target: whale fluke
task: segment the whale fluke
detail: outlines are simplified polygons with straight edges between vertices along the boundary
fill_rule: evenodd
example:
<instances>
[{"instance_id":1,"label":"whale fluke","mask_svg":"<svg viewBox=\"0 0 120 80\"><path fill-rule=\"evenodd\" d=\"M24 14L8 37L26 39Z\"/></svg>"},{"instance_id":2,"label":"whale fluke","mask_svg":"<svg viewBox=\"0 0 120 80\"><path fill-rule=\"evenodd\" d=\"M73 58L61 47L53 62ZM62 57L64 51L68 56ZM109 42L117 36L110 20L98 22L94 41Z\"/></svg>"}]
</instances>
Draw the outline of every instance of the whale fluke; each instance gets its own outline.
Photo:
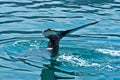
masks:
<instances>
[{"instance_id":1,"label":"whale fluke","mask_svg":"<svg viewBox=\"0 0 120 80\"><path fill-rule=\"evenodd\" d=\"M89 23L75 28L63 31L58 31L50 29L50 28L45 30L45 31L42 32L45 37L49 39L48 45L47 48L52 54L58 54L59 44L60 40L68 34L69 34L78 30L89 26L95 24L99 22L100 21L94 21L96 22Z\"/></svg>"},{"instance_id":2,"label":"whale fluke","mask_svg":"<svg viewBox=\"0 0 120 80\"><path fill-rule=\"evenodd\" d=\"M94 21L96 22L89 23L75 28L64 31L61 32L61 34L63 37L67 35L68 34L72 33L78 30L82 29L91 25L97 24L99 21Z\"/></svg>"}]
</instances>

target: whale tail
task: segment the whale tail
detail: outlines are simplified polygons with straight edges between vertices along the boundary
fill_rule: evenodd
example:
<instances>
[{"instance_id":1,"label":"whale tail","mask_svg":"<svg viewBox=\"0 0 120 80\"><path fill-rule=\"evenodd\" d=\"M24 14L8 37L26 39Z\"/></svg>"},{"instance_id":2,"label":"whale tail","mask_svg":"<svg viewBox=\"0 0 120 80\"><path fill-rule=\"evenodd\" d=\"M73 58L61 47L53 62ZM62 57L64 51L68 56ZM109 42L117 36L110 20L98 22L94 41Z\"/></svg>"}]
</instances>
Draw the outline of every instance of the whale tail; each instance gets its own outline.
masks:
<instances>
[{"instance_id":1,"label":"whale tail","mask_svg":"<svg viewBox=\"0 0 120 80\"><path fill-rule=\"evenodd\" d=\"M78 30L89 26L92 25L96 24L100 21L94 21L96 22L89 23L75 28L64 31L61 31L61 34L63 38L65 36Z\"/></svg>"},{"instance_id":2,"label":"whale tail","mask_svg":"<svg viewBox=\"0 0 120 80\"><path fill-rule=\"evenodd\" d=\"M43 34L46 38L50 39L49 40L47 48L52 54L58 54L59 44L60 40L67 35L78 30L89 26L95 24L99 22L100 21L96 21L96 22L89 23L75 28L64 31L58 31L50 29L45 29L47 30L43 31Z\"/></svg>"}]
</instances>

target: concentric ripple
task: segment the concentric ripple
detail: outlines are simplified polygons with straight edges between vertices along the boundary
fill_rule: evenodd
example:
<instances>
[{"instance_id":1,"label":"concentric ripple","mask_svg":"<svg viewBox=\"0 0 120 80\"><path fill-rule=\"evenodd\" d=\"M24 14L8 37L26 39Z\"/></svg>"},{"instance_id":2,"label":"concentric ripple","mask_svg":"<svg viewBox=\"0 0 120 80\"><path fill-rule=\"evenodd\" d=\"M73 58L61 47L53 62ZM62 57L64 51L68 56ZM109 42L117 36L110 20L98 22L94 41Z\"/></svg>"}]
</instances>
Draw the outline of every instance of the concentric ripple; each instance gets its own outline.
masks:
<instances>
[{"instance_id":1,"label":"concentric ripple","mask_svg":"<svg viewBox=\"0 0 120 80\"><path fill-rule=\"evenodd\" d=\"M0 0L0 80L59 80L57 79L68 80L120 80L120 41L120 0ZM83 29L77 31L67 36L61 40L60 44L59 55L55 59L51 57L49 52L46 49L48 42L49 41L42 36L41 32L47 28L51 28L57 30L65 30L77 27L78 26L86 24L94 21L99 21L99 23Z\"/></svg>"}]
</instances>

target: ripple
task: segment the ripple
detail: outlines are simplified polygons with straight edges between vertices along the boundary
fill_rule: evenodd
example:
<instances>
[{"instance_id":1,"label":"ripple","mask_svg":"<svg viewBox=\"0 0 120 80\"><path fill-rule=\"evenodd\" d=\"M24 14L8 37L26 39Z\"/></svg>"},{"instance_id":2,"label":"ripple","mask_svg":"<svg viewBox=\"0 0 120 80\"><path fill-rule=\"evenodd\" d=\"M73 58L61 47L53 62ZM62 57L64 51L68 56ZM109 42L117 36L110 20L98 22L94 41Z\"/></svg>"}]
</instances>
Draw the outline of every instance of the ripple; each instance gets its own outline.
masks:
<instances>
[{"instance_id":1,"label":"ripple","mask_svg":"<svg viewBox=\"0 0 120 80\"><path fill-rule=\"evenodd\" d=\"M22 12L24 13L25 12L30 12L28 11L9 11L11 12L0 13L3 14L10 14Z\"/></svg>"},{"instance_id":2,"label":"ripple","mask_svg":"<svg viewBox=\"0 0 120 80\"><path fill-rule=\"evenodd\" d=\"M1 31L0 34L9 34L13 33L26 34L33 34L38 33L42 33L42 31L17 31L13 30L10 30L6 31ZM11 20L10 24L12 22ZM6 21L6 23L7 23L7 22Z\"/></svg>"},{"instance_id":3,"label":"ripple","mask_svg":"<svg viewBox=\"0 0 120 80\"><path fill-rule=\"evenodd\" d=\"M10 69L21 71L25 71L32 72L31 70L23 69L19 68L21 69L17 68L15 68L2 65L0 65L0 67Z\"/></svg>"},{"instance_id":4,"label":"ripple","mask_svg":"<svg viewBox=\"0 0 120 80\"><path fill-rule=\"evenodd\" d=\"M57 2L57 5L56 2L53 3L46 3L48 4L44 3L46 4L42 3L41 5L33 6L35 7L31 6L26 6L26 8L34 9L38 9L43 8L43 9L54 8L58 8L56 7L63 8L79 8L79 6L69 5L67 5L60 3Z\"/></svg>"},{"instance_id":5,"label":"ripple","mask_svg":"<svg viewBox=\"0 0 120 80\"><path fill-rule=\"evenodd\" d=\"M118 34L87 34L90 35L98 35L107 36L111 36L120 37L120 35Z\"/></svg>"},{"instance_id":6,"label":"ripple","mask_svg":"<svg viewBox=\"0 0 120 80\"><path fill-rule=\"evenodd\" d=\"M12 23L21 22L24 20L11 20L9 21L4 21L0 22L0 24Z\"/></svg>"},{"instance_id":7,"label":"ripple","mask_svg":"<svg viewBox=\"0 0 120 80\"><path fill-rule=\"evenodd\" d=\"M18 16L16 17L20 17L28 19L32 19L36 18L34 19L39 18L82 18L82 16L70 16L72 17L68 16L69 17L65 16L52 16L54 17L50 16Z\"/></svg>"},{"instance_id":8,"label":"ripple","mask_svg":"<svg viewBox=\"0 0 120 80\"><path fill-rule=\"evenodd\" d=\"M68 47L63 49L63 53L66 53L61 55L57 58L57 62L58 61L62 63L62 65L54 68L48 65L47 66L43 65L46 67L56 71L72 75L81 76L81 75L86 76L93 76L100 75L102 74L106 76L108 74L100 73L102 70L104 73L104 71L108 72L109 71L113 71L119 69L119 67L113 67L115 66L111 63L106 61L107 63L103 62L107 59L109 62L111 58L108 58L107 56L103 55L105 57L100 56L102 54L96 53L95 53L90 50L86 49L86 48L82 50L83 49L77 48L78 49L74 48L73 50L70 46L70 50L72 50L72 52L70 51L69 50ZM0 57L0 59L7 61L13 62L19 66L24 64L25 65L24 68L17 68L13 66L6 67L6 66L2 64L0 67L2 68L11 69L19 71L31 72L32 71L36 72L38 70L43 68L42 64L49 63L50 60L42 57L43 55L44 54L40 55L40 53L41 51L39 48L46 45L47 44L46 41L39 40L41 41L33 40L18 40L18 41L10 43L5 43L3 47L4 47L4 51L8 54L9 58L4 57ZM94 74L90 73L91 69L94 71L98 71L98 73L95 72ZM25 67L26 65L33 68L37 68L35 69L27 68ZM66 68L71 69L71 71L71 72L67 71ZM89 56L88 54L86 58L84 55L85 53L86 55L88 51ZM38 49L37 52L34 50ZM115 62L118 63L119 60ZM68 50L67 53L65 50ZM31 49L33 50L31 53ZM78 52L78 54L74 54L77 53ZM69 53L68 56L67 54L68 53ZM70 53L72 55L69 55ZM98 57L98 54L100 55ZM120 66L117 64L116 64L116 65ZM77 50L78 50L80 51L76 51ZM79 56L82 55L84 56ZM100 57L101 58L97 58L99 57ZM102 60L105 59L104 61ZM74 71L73 73L72 70ZM100 72L99 71L97 70L100 70ZM96 55L96 59L95 57ZM81 71L78 71L79 70ZM39 51L40 50L40 52Z\"/></svg>"},{"instance_id":9,"label":"ripple","mask_svg":"<svg viewBox=\"0 0 120 80\"><path fill-rule=\"evenodd\" d=\"M107 3L111 3L115 0L102 0L98 1L94 0L70 0L72 1L66 0L64 1L60 0L66 4L70 4L74 5L72 4L77 5L82 5L95 4L100 4Z\"/></svg>"},{"instance_id":10,"label":"ripple","mask_svg":"<svg viewBox=\"0 0 120 80\"><path fill-rule=\"evenodd\" d=\"M120 65L120 47L119 43L120 41L119 29L119 25L120 18L119 20L120 8L120 0L58 0L60 1L54 0L13 0L7 1L9 0L0 0L0 10L1 8L0 15L1 20L0 23L1 29L0 34L1 38L0 39L0 68L1 74L0 78L4 80L10 80L5 78L8 77L13 80L17 80L21 79L26 80L37 80L40 78L42 79L44 75L46 77L43 79L49 80L51 79L47 79L46 75L53 79L54 78L50 76L60 75L61 76L67 76L65 77L57 77L59 78L66 79L87 80L100 80L107 79L105 80L111 79L111 80L115 79L119 79ZM47 45L47 40L40 34L43 30L40 30L50 26L56 26L50 28L60 29L58 30L72 29L72 28L93 20L95 21L99 19L100 23L87 28L85 28L72 34L68 35L61 41L60 46L59 55L56 61L51 62L50 57L47 57L44 51ZM58 74L51 74L56 72ZM21 78L26 76L26 78ZM19 74L15 76L15 74ZM37 78L34 76L38 76Z\"/></svg>"},{"instance_id":11,"label":"ripple","mask_svg":"<svg viewBox=\"0 0 120 80\"><path fill-rule=\"evenodd\" d=\"M22 0L22 2L12 1L0 1L0 4L14 4L20 6L32 5L33 3L29 1L25 2L27 1L23 2Z\"/></svg>"}]
</instances>

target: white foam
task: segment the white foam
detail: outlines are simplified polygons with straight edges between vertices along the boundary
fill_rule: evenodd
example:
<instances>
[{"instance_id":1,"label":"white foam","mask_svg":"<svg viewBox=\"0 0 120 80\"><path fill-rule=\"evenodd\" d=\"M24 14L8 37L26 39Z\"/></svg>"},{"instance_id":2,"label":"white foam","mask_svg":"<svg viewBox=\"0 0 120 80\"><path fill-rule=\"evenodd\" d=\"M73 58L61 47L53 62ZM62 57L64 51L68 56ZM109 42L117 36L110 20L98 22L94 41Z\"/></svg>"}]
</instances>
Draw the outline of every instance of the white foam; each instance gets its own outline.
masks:
<instances>
[{"instance_id":1,"label":"white foam","mask_svg":"<svg viewBox=\"0 0 120 80\"><path fill-rule=\"evenodd\" d=\"M70 55L62 55L60 56L59 56L58 60L62 61L66 61L72 63L72 66L100 66L100 64L96 63L89 62L83 59L76 57L78 56Z\"/></svg>"},{"instance_id":2,"label":"white foam","mask_svg":"<svg viewBox=\"0 0 120 80\"><path fill-rule=\"evenodd\" d=\"M120 50L116 50L104 49L96 49L96 51L106 54L108 54L112 56L120 56Z\"/></svg>"},{"instance_id":3,"label":"white foam","mask_svg":"<svg viewBox=\"0 0 120 80\"><path fill-rule=\"evenodd\" d=\"M13 46L14 45L15 45L21 42L27 42L28 43L30 41L26 40L21 40L14 42Z\"/></svg>"}]
</instances>

